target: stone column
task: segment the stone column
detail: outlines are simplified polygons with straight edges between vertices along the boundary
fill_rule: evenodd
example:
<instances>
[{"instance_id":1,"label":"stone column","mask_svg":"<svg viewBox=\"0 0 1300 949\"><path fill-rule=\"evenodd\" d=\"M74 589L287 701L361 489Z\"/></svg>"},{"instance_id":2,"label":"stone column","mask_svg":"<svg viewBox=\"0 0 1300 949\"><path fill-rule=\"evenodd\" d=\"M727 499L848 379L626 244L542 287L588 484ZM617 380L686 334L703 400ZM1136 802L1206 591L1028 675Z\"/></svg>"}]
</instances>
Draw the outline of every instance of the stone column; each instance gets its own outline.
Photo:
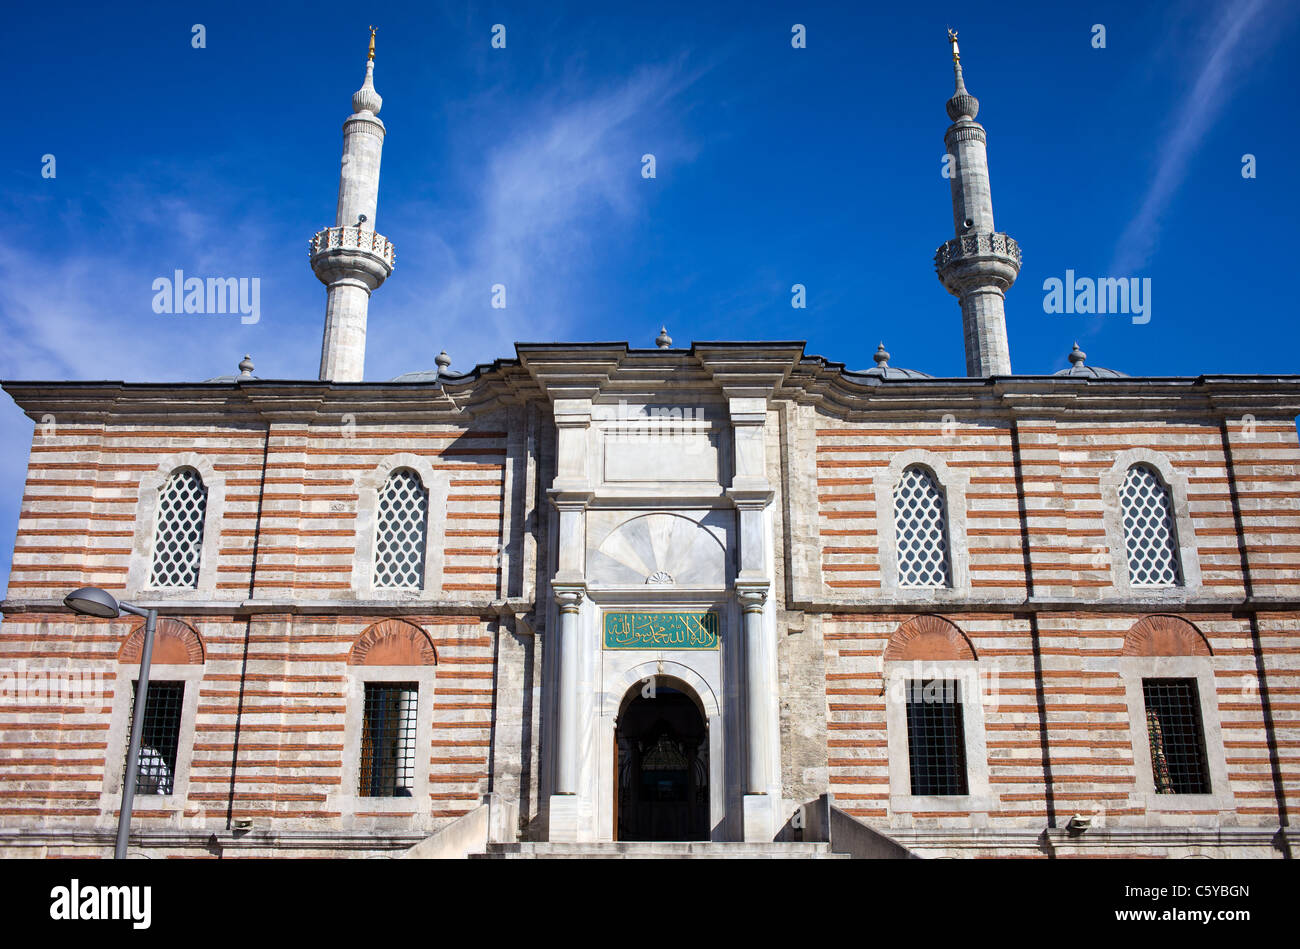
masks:
<instances>
[{"instance_id":1,"label":"stone column","mask_svg":"<svg viewBox=\"0 0 1300 949\"><path fill-rule=\"evenodd\" d=\"M767 397L756 397L751 391L729 398L729 409L733 427L735 476L727 492L737 510L739 557L735 591L742 610L745 708L744 729L745 791L743 821L745 840L772 841L779 802L773 799L774 763L778 751L776 678L774 672L773 632L764 609L771 585L768 566L769 548L767 509L774 494L766 474L766 437Z\"/></svg>"},{"instance_id":2,"label":"stone column","mask_svg":"<svg viewBox=\"0 0 1300 949\"><path fill-rule=\"evenodd\" d=\"M764 625L763 609L767 596L767 592L758 588L738 591L743 618L745 660L745 679L747 703L746 730L748 739L746 745L745 789L747 794L762 795L767 793L771 770L769 758L771 692L768 680L768 639Z\"/></svg>"},{"instance_id":3,"label":"stone column","mask_svg":"<svg viewBox=\"0 0 1300 949\"><path fill-rule=\"evenodd\" d=\"M556 590L555 596L559 609L559 641L560 663L556 752L555 791L556 795L574 795L578 792L579 730L579 688L581 647L580 610L584 594L579 588Z\"/></svg>"},{"instance_id":4,"label":"stone column","mask_svg":"<svg viewBox=\"0 0 1300 949\"><path fill-rule=\"evenodd\" d=\"M558 513L557 570L550 584L559 610L559 674L554 769L554 792L550 798L550 840L575 841L591 832L583 817L590 811L590 802L584 799L581 768L584 740L584 697L578 692L587 645L583 638L581 608L585 595L586 510L593 496L588 469L588 438L591 422L591 398L554 398L554 414L557 431L556 478L548 493Z\"/></svg>"}]
</instances>

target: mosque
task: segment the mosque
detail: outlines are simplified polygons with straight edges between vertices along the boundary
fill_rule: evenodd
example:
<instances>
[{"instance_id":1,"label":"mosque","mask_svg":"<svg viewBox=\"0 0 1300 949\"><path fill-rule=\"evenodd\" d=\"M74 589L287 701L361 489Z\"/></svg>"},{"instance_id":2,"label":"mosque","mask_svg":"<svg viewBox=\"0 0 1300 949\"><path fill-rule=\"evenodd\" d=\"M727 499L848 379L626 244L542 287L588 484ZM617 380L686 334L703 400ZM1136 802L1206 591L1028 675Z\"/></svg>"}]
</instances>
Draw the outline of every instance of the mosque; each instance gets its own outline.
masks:
<instances>
[{"instance_id":1,"label":"mosque","mask_svg":"<svg viewBox=\"0 0 1300 949\"><path fill-rule=\"evenodd\" d=\"M0 703L0 855L111 855L144 644L142 619L78 616L63 601L74 587L96 587L156 617L129 852L132 856L589 857L1290 856L1289 808L1300 806L1300 485L1300 375L1145 376L1092 366L1076 345L1060 373L1013 373L1003 305L1022 263L1018 242L995 226L984 130L951 34L954 92L946 104L954 233L935 252L936 275L960 305L967 375L945 379L895 365L882 344L871 368L851 369L787 340L608 342L519 342L513 355L457 372L443 353L432 368L380 382L363 378L369 300L395 272L395 245L376 228L383 140L372 40L363 82L345 122L336 222L310 238L310 263L327 296L319 380L259 379L247 358L237 374L193 383L6 381L3 389L36 424L0 636L9 689Z\"/></svg>"}]
</instances>

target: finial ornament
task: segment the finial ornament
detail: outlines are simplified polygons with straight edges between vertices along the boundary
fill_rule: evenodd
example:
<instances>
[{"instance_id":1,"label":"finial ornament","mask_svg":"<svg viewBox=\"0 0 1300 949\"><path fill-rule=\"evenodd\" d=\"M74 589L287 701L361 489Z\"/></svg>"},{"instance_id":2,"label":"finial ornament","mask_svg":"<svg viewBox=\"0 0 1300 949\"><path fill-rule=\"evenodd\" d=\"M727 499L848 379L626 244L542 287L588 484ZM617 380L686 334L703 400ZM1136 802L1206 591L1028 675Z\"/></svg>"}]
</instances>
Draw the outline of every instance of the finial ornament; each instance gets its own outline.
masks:
<instances>
[{"instance_id":1,"label":"finial ornament","mask_svg":"<svg viewBox=\"0 0 1300 949\"><path fill-rule=\"evenodd\" d=\"M251 355L246 354L238 365L240 372L240 378L250 378L255 367L251 359Z\"/></svg>"},{"instance_id":2,"label":"finial ornament","mask_svg":"<svg viewBox=\"0 0 1300 949\"><path fill-rule=\"evenodd\" d=\"M950 118L955 122L965 117L973 121L978 114L979 102L974 96L970 95L965 87L956 30L948 28L949 41L952 47L952 56L955 86L954 94L947 103L946 110Z\"/></svg>"},{"instance_id":3,"label":"finial ornament","mask_svg":"<svg viewBox=\"0 0 1300 949\"><path fill-rule=\"evenodd\" d=\"M1068 358L1072 366L1082 366L1086 358L1086 354L1080 348L1076 340L1073 345L1073 348Z\"/></svg>"},{"instance_id":4,"label":"finial ornament","mask_svg":"<svg viewBox=\"0 0 1300 949\"><path fill-rule=\"evenodd\" d=\"M382 99L373 87L375 27L370 26L371 35L365 76L362 87L352 96L352 105L354 113L368 112L374 115L378 114L382 106Z\"/></svg>"},{"instance_id":5,"label":"finial ornament","mask_svg":"<svg viewBox=\"0 0 1300 949\"><path fill-rule=\"evenodd\" d=\"M443 349L435 359L438 375L444 375L452 364L451 358Z\"/></svg>"},{"instance_id":6,"label":"finial ornament","mask_svg":"<svg viewBox=\"0 0 1300 949\"><path fill-rule=\"evenodd\" d=\"M661 349L667 349L672 347L673 339L669 336L665 325L661 329L660 335L656 339L657 347Z\"/></svg>"},{"instance_id":7,"label":"finial ornament","mask_svg":"<svg viewBox=\"0 0 1300 949\"><path fill-rule=\"evenodd\" d=\"M886 351L882 341L881 341L873 357L878 367L883 369L888 368L888 361L891 355Z\"/></svg>"}]
</instances>

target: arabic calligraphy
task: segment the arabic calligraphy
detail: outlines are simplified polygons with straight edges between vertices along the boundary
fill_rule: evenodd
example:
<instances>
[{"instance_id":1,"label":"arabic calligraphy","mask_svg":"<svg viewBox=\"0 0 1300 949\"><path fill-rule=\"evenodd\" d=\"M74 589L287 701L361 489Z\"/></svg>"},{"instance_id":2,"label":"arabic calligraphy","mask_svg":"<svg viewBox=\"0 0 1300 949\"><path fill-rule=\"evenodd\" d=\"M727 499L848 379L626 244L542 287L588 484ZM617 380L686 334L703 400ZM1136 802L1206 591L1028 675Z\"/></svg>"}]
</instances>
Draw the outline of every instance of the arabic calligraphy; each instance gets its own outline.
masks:
<instances>
[{"instance_id":1,"label":"arabic calligraphy","mask_svg":"<svg viewBox=\"0 0 1300 949\"><path fill-rule=\"evenodd\" d=\"M715 649L718 645L718 614L714 612L652 612L648 613L613 612L604 614L604 648L609 649Z\"/></svg>"}]
</instances>

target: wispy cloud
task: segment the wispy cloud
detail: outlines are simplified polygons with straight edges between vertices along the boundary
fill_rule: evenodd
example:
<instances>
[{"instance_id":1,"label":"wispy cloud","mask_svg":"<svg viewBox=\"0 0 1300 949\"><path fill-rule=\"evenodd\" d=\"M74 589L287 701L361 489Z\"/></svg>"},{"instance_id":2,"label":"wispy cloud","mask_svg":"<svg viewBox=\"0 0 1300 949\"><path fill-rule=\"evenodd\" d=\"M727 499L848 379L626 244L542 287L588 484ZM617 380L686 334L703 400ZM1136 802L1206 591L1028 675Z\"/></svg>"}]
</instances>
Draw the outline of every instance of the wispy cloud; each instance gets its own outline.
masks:
<instances>
[{"instance_id":1,"label":"wispy cloud","mask_svg":"<svg viewBox=\"0 0 1300 949\"><path fill-rule=\"evenodd\" d=\"M293 328L270 321L260 327L242 325L237 315L162 315L152 312L153 280L181 269L189 276L254 276L268 273L270 212L249 213L246 197L210 186L194 188L184 183L161 184L148 171L136 178L115 178L98 189L98 205L68 209L48 219L57 222L45 247L15 246L0 258L0 327L7 344L0 352L0 379L98 379L138 381L199 380L232 371L255 337L268 346L290 345ZM275 297L285 290L278 276L263 276L263 289ZM5 195L0 210L12 204L11 219L21 216L21 203ZM189 190L200 190L202 198L192 198Z\"/></svg>"},{"instance_id":2,"label":"wispy cloud","mask_svg":"<svg viewBox=\"0 0 1300 949\"><path fill-rule=\"evenodd\" d=\"M429 231L407 237L400 256L416 263L379 292L389 297L373 302L366 376L383 379L383 372L430 368L437 349L446 348L462 371L475 362L512 354L514 341L557 339L571 331L583 302L582 280L599 272L603 244L642 208L641 155L657 151L659 160L688 161L696 148L673 123L672 101L698 77L675 63L644 68L622 83L593 92L565 89L516 106L514 112L527 118L481 142L482 153L463 155L470 167L443 171L453 179L471 181L476 200L458 206L449 220L447 209L431 209ZM431 343L428 353L416 357L403 342L413 330ZM491 287L497 283L506 286L506 309L490 307ZM386 366L399 352L405 361L401 366Z\"/></svg>"},{"instance_id":3,"label":"wispy cloud","mask_svg":"<svg viewBox=\"0 0 1300 949\"><path fill-rule=\"evenodd\" d=\"M1111 268L1112 273L1132 273L1148 264L1157 244L1162 218L1185 177L1190 160L1230 97L1234 81L1241 73L1248 56L1262 52L1261 47L1272 42L1282 31L1266 32L1268 20L1264 15L1272 5L1272 0L1233 0L1227 3L1207 34L1209 51L1190 91L1184 94L1159 158L1154 175L1138 212L1130 221L1118 242Z\"/></svg>"}]
</instances>

